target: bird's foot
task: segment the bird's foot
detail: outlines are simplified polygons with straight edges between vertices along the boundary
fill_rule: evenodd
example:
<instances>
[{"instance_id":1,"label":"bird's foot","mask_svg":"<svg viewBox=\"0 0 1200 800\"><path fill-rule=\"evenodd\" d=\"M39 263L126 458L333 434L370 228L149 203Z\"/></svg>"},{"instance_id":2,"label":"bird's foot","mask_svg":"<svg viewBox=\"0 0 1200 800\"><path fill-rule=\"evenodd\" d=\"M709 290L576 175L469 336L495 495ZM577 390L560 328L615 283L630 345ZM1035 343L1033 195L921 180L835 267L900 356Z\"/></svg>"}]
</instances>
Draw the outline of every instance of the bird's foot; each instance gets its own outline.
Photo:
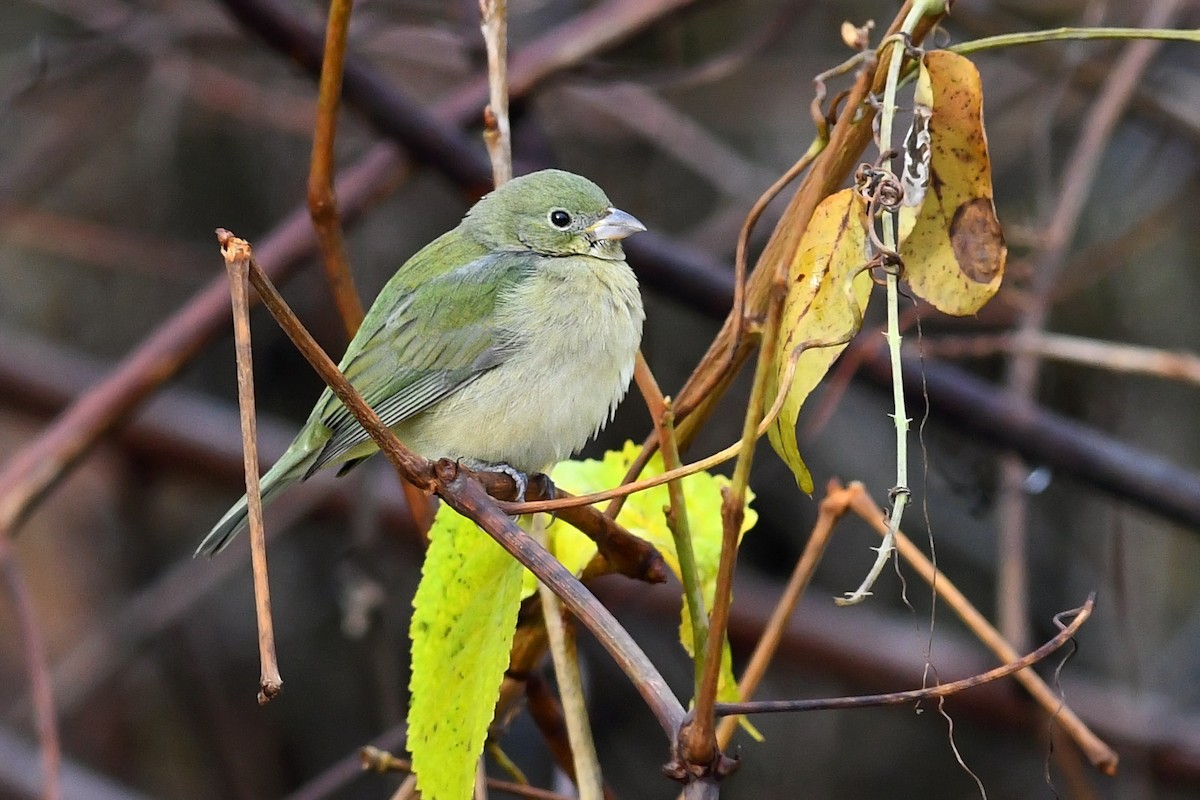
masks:
<instances>
[{"instance_id":1,"label":"bird's foot","mask_svg":"<svg viewBox=\"0 0 1200 800\"><path fill-rule=\"evenodd\" d=\"M512 479L517 489L515 502L524 502L529 483L529 476L525 473L506 463L489 462L472 459L462 459L461 462L475 471L504 473Z\"/></svg>"}]
</instances>

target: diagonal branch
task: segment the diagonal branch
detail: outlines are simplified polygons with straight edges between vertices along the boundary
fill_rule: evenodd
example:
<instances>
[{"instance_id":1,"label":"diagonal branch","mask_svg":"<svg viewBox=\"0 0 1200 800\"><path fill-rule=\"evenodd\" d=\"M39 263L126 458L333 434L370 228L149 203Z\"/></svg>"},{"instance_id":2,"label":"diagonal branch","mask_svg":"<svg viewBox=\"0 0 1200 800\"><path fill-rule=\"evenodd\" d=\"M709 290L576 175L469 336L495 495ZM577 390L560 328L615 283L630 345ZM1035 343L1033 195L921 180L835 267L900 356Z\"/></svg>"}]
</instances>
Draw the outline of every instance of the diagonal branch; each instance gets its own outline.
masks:
<instances>
[{"instance_id":1,"label":"diagonal branch","mask_svg":"<svg viewBox=\"0 0 1200 800\"><path fill-rule=\"evenodd\" d=\"M1028 654L981 674L952 682L914 690L873 695L807 700L751 701L717 704L716 713L721 716L762 713L773 713L855 708L913 703L929 699L943 698L1021 672L1049 656L1070 641L1094 610L1095 596L1093 592L1083 606L1056 616L1055 621L1062 629L1058 635ZM1059 619L1064 616L1075 616L1070 625L1063 625Z\"/></svg>"}]
</instances>

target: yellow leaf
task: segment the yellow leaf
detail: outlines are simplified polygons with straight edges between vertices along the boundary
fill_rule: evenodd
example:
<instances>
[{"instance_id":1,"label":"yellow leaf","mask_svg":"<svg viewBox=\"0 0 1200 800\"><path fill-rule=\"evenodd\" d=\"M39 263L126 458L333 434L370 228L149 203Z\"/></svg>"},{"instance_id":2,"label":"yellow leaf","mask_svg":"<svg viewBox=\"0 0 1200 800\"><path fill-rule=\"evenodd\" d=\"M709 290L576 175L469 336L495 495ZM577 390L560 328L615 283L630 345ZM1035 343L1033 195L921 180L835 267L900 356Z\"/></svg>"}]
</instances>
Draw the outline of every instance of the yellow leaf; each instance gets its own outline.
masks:
<instances>
[{"instance_id":1,"label":"yellow leaf","mask_svg":"<svg viewBox=\"0 0 1200 800\"><path fill-rule=\"evenodd\" d=\"M823 200L814 211L789 268L787 297L784 306L774 373L769 377L765 402L769 411L784 380L794 349L804 346L779 416L767 431L772 446L793 472L801 491L811 494L813 487L811 476L799 453L795 430L800 407L859 328L872 285L870 275L863 269L868 259L868 220L865 200L853 189L845 189Z\"/></svg>"},{"instance_id":2,"label":"yellow leaf","mask_svg":"<svg viewBox=\"0 0 1200 800\"><path fill-rule=\"evenodd\" d=\"M722 540L721 503L721 488L730 484L724 476L699 473L681 479L699 579L707 611L712 609ZM669 505L668 488L664 485L629 496L616 520L632 533L654 544L662 554L670 569L679 577L680 567L673 537L666 523L663 509ZM554 467L553 477L557 486L574 494L585 494L619 484L641 449L638 445L627 441L622 451L607 452L602 461L564 461ZM573 528L562 524L555 536L555 554L566 567L578 574L596 552L595 543ZM732 671L728 641L723 644L722 665L718 680L718 698L723 701L738 700L737 683ZM681 643L693 658L693 639L688 611L684 607L680 631ZM749 505L755 495L748 490L741 534L750 529L757 522L757 513ZM643 478L663 473L662 455L656 453L643 472Z\"/></svg>"},{"instance_id":3,"label":"yellow leaf","mask_svg":"<svg viewBox=\"0 0 1200 800\"><path fill-rule=\"evenodd\" d=\"M464 800L471 796L478 762L509 658L520 601L522 566L473 523L443 504L439 509L422 570L422 578L413 601L411 701L408 744L421 795L426 800Z\"/></svg>"},{"instance_id":4,"label":"yellow leaf","mask_svg":"<svg viewBox=\"0 0 1200 800\"><path fill-rule=\"evenodd\" d=\"M903 178L905 197L900 211L901 253L907 281L914 292L940 310L953 315L975 314L996 292L1001 282L1007 252L992 198L991 171L982 114L982 89L978 71L968 59L947 51L931 51L922 60L915 95L914 123L906 139Z\"/></svg>"}]
</instances>

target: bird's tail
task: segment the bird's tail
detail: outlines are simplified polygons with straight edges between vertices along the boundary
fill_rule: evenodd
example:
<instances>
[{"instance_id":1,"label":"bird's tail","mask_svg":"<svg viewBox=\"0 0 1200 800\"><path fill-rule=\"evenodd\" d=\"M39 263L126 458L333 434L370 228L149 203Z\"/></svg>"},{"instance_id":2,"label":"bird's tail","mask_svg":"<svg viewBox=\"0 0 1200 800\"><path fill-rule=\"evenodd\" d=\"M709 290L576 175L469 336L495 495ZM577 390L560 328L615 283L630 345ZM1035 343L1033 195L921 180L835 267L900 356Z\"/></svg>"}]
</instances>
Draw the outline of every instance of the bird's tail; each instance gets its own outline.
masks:
<instances>
[{"instance_id":1,"label":"bird's tail","mask_svg":"<svg viewBox=\"0 0 1200 800\"><path fill-rule=\"evenodd\" d=\"M269 503L283 490L304 476L308 462L312 460L313 451L300 447L297 441L261 479L260 488L263 506ZM228 510L199 545L194 555L215 555L225 548L234 537L248 526L248 498L244 496Z\"/></svg>"}]
</instances>

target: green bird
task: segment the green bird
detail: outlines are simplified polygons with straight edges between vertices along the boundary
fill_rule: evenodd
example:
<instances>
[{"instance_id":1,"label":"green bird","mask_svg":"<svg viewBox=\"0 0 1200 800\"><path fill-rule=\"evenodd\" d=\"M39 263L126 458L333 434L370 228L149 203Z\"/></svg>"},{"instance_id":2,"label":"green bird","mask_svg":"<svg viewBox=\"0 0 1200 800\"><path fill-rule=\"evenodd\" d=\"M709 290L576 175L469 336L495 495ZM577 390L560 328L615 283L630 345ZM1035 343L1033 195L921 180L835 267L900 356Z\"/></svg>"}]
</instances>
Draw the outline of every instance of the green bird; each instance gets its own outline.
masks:
<instances>
[{"instance_id":1,"label":"green bird","mask_svg":"<svg viewBox=\"0 0 1200 800\"><path fill-rule=\"evenodd\" d=\"M544 471L580 448L610 420L630 383L645 315L635 276L625 261L620 240L646 228L634 217L613 207L602 190L584 177L558 170L544 170L514 179L476 202L459 225L421 249L390 279L366 315L338 367L404 444L424 457L458 459L472 467L510 472L523 488L525 473ZM260 482L264 504L288 486L328 466L340 466L340 475L374 453L378 446L327 387L294 442ZM217 554L248 524L245 496L220 519L197 549L197 554Z\"/></svg>"}]
</instances>

